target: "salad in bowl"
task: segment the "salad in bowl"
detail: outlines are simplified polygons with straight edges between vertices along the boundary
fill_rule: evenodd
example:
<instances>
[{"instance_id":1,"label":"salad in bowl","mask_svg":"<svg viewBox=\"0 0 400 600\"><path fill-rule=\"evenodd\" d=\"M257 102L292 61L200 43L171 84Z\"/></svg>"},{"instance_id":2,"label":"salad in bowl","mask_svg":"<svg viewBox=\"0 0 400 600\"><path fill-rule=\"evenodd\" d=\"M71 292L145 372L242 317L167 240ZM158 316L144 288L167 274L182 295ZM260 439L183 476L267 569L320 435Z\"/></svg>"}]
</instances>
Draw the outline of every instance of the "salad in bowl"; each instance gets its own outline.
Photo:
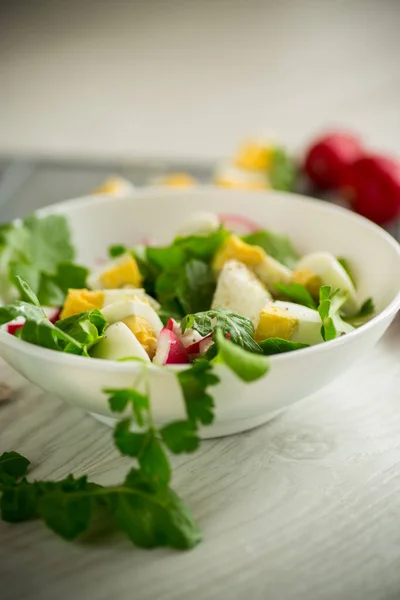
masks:
<instances>
[{"instance_id":1,"label":"salad in bowl","mask_svg":"<svg viewBox=\"0 0 400 600\"><path fill-rule=\"evenodd\" d=\"M215 437L241 432L262 424L292 404L327 385L369 351L387 329L400 306L400 248L396 241L374 224L344 209L292 194L222 190L211 187L178 191L151 189L136 192L130 197L89 197L65 202L0 229L0 355L22 375L49 393L79 407L113 428L114 443L120 452L136 461L121 484L104 487L72 474L58 482L28 481L25 476L30 461L13 451L0 455L1 516L12 523L38 517L65 539L74 539L87 530L98 507L137 545L147 547L167 545L177 548L192 548L200 539L200 532L189 510L170 487L172 470L168 455L196 451L202 437Z\"/></svg>"},{"instance_id":2,"label":"salad in bowl","mask_svg":"<svg viewBox=\"0 0 400 600\"><path fill-rule=\"evenodd\" d=\"M260 365L259 357L304 349L350 333L370 319L374 312L372 297L360 302L348 260L323 250L299 256L291 240L284 235L260 228L254 223L238 215L221 215L203 212L193 214L178 230L168 245L141 244L130 247L115 244L109 248L110 261L89 272L83 267L64 259L48 269L46 253L53 262L57 239L43 239L41 262L30 268L31 255L20 253L20 263L15 262L12 249L8 259L9 277L2 295L7 298L20 294L19 298L0 308L0 322L9 333L24 341L60 352L113 361L139 360L161 366L166 365L190 364L199 359L224 362L245 380L252 378L252 360ZM67 220L62 215L32 217L9 228L4 234L7 248L13 238L35 236L31 232L58 229L67 235L66 251L70 245ZM49 303L61 303L54 308Z\"/></svg>"}]
</instances>

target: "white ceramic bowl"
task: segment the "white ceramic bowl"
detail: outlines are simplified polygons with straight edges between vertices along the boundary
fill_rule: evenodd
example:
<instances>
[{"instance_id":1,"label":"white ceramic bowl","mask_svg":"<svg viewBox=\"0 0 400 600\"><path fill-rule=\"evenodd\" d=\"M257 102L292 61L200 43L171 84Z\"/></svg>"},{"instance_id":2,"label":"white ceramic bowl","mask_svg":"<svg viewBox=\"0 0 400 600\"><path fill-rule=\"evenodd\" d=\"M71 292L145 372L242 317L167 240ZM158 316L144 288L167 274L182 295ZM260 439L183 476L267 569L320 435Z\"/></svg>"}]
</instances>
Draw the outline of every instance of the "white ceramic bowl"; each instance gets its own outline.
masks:
<instances>
[{"instance_id":1,"label":"white ceramic bowl","mask_svg":"<svg viewBox=\"0 0 400 600\"><path fill-rule=\"evenodd\" d=\"M348 258L354 270L360 298L373 297L379 314L363 327L339 339L295 352L271 357L271 369L266 377L252 384L245 384L223 366L218 367L221 383L211 391L215 400L216 418L213 425L202 429L202 437L222 436L246 430L266 422L281 410L327 385L371 349L389 326L400 306L400 245L384 231L367 220L341 208L319 201L295 195L273 192L228 191L210 187L190 189L181 191L155 188L140 190L132 198L87 197L61 203L41 211L41 214L62 213L68 217L77 249L78 261L89 266L105 255L108 245L120 243L130 246L149 236L156 243L169 243L179 225L196 210L243 214L254 220L262 227L286 233L291 237L300 253L323 250ZM107 424L113 424L115 416L110 412L103 388L131 387L141 366L131 362L122 363L65 355L26 343L4 332L0 332L0 355L21 374L46 391L93 414ZM160 424L184 417L183 400L175 377L170 371L151 368L150 380L151 400L156 423Z\"/></svg>"}]
</instances>

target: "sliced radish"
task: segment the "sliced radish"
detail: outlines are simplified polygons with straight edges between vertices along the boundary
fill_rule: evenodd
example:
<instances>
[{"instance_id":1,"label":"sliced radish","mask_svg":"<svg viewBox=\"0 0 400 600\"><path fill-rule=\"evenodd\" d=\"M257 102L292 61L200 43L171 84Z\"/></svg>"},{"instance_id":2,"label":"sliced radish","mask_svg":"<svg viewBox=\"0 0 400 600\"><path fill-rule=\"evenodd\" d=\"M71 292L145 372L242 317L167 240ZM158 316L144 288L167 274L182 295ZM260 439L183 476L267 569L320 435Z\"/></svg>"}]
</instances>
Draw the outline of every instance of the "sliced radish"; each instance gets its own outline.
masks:
<instances>
[{"instance_id":1,"label":"sliced radish","mask_svg":"<svg viewBox=\"0 0 400 600\"><path fill-rule=\"evenodd\" d=\"M182 334L180 329L180 327L178 331L174 331L178 336L181 342L186 349L191 346L201 341L202 337L200 333L193 329L186 329L184 333Z\"/></svg>"},{"instance_id":2,"label":"sliced radish","mask_svg":"<svg viewBox=\"0 0 400 600\"><path fill-rule=\"evenodd\" d=\"M254 233L260 230L260 227L256 223L245 217L241 215L229 214L219 214L218 216L220 221L229 229L231 229L236 233Z\"/></svg>"},{"instance_id":3,"label":"sliced radish","mask_svg":"<svg viewBox=\"0 0 400 600\"><path fill-rule=\"evenodd\" d=\"M153 360L153 362L160 365L173 364L185 364L190 363L188 353L177 335L169 329L163 328L158 339L157 350Z\"/></svg>"},{"instance_id":4,"label":"sliced radish","mask_svg":"<svg viewBox=\"0 0 400 600\"><path fill-rule=\"evenodd\" d=\"M24 323L9 323L7 326L7 330L9 334L14 335L15 335L16 331L20 329L24 326Z\"/></svg>"},{"instance_id":5,"label":"sliced radish","mask_svg":"<svg viewBox=\"0 0 400 600\"><path fill-rule=\"evenodd\" d=\"M180 332L180 327L179 323L172 318L170 318L167 323L165 327L167 329L171 331L172 331L178 335L179 330Z\"/></svg>"},{"instance_id":6,"label":"sliced radish","mask_svg":"<svg viewBox=\"0 0 400 600\"><path fill-rule=\"evenodd\" d=\"M191 356L198 356L204 354L212 344L213 332L204 337L200 337L200 339L192 344L186 347L187 353Z\"/></svg>"}]
</instances>

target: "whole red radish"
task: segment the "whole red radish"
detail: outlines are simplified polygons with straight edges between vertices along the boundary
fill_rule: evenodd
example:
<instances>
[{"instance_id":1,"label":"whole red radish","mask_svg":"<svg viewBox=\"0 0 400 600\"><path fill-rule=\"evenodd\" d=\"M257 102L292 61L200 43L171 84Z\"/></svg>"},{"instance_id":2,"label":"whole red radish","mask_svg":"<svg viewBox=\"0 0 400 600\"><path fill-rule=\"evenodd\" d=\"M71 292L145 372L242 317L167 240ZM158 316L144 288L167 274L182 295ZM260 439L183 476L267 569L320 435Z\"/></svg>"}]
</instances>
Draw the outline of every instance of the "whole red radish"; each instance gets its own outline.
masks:
<instances>
[{"instance_id":1,"label":"whole red radish","mask_svg":"<svg viewBox=\"0 0 400 600\"><path fill-rule=\"evenodd\" d=\"M361 142L358 138L351 134L342 132L328 134L317 140L308 150L306 154L304 169L311 181L318 187L328 189L336 189L339 185L342 179L343 173L347 166L362 155L363 150Z\"/></svg>"},{"instance_id":2,"label":"whole red radish","mask_svg":"<svg viewBox=\"0 0 400 600\"><path fill-rule=\"evenodd\" d=\"M360 214L379 224L388 223L400 215L400 161L386 156L373 154L360 158L349 165L344 174L341 186L341 190L351 204L354 210Z\"/></svg>"}]
</instances>

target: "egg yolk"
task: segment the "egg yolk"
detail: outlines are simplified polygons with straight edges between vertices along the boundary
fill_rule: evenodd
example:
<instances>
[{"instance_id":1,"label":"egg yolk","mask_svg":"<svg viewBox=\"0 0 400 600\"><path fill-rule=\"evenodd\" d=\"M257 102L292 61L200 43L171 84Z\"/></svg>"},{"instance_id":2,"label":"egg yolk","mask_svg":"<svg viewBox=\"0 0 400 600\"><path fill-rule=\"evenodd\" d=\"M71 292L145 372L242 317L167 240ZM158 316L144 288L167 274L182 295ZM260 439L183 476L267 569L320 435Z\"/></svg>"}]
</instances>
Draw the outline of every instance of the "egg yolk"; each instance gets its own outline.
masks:
<instances>
[{"instance_id":1,"label":"egg yolk","mask_svg":"<svg viewBox=\"0 0 400 600\"><path fill-rule=\"evenodd\" d=\"M161 185L173 187L183 188L195 186L197 184L197 180L190 175L185 173L170 173L164 177L160 180Z\"/></svg>"},{"instance_id":2,"label":"egg yolk","mask_svg":"<svg viewBox=\"0 0 400 600\"><path fill-rule=\"evenodd\" d=\"M246 141L241 146L235 158L235 165L246 170L259 171L268 171L272 161L273 151L271 147L256 141Z\"/></svg>"},{"instance_id":3,"label":"egg yolk","mask_svg":"<svg viewBox=\"0 0 400 600\"><path fill-rule=\"evenodd\" d=\"M132 256L128 255L117 260L118 262L100 275L99 280L102 286L107 289L114 289L126 286L131 286L135 288L140 288L142 283L142 277L135 259Z\"/></svg>"},{"instance_id":4,"label":"egg yolk","mask_svg":"<svg viewBox=\"0 0 400 600\"><path fill-rule=\"evenodd\" d=\"M151 359L154 357L157 347L157 337L154 330L146 319L137 315L133 315L124 319L123 323L132 331Z\"/></svg>"},{"instance_id":5,"label":"egg yolk","mask_svg":"<svg viewBox=\"0 0 400 600\"><path fill-rule=\"evenodd\" d=\"M226 262L233 259L238 261L249 267L253 267L259 265L265 260L266 254L262 248L258 246L253 246L244 242L237 235L231 235L224 242L215 255L213 263L213 267L216 271L220 271Z\"/></svg>"},{"instance_id":6,"label":"egg yolk","mask_svg":"<svg viewBox=\"0 0 400 600\"><path fill-rule=\"evenodd\" d=\"M239 180L230 179L222 177L217 177L214 183L219 186L233 189L252 190L259 190L268 189L268 183L263 181Z\"/></svg>"},{"instance_id":7,"label":"egg yolk","mask_svg":"<svg viewBox=\"0 0 400 600\"><path fill-rule=\"evenodd\" d=\"M287 340L291 339L298 324L298 319L289 314L288 311L272 305L267 305L261 311L258 325L255 334L255 341L260 342L268 338L277 337Z\"/></svg>"},{"instance_id":8,"label":"egg yolk","mask_svg":"<svg viewBox=\"0 0 400 600\"><path fill-rule=\"evenodd\" d=\"M61 314L59 318L64 319L71 316L88 310L101 309L104 303L104 293L101 291L93 291L86 289L69 289Z\"/></svg>"},{"instance_id":9,"label":"egg yolk","mask_svg":"<svg viewBox=\"0 0 400 600\"><path fill-rule=\"evenodd\" d=\"M292 282L302 285L308 290L313 297L318 298L320 289L322 282L319 276L312 271L308 269L301 269L293 272L292 277Z\"/></svg>"}]
</instances>

